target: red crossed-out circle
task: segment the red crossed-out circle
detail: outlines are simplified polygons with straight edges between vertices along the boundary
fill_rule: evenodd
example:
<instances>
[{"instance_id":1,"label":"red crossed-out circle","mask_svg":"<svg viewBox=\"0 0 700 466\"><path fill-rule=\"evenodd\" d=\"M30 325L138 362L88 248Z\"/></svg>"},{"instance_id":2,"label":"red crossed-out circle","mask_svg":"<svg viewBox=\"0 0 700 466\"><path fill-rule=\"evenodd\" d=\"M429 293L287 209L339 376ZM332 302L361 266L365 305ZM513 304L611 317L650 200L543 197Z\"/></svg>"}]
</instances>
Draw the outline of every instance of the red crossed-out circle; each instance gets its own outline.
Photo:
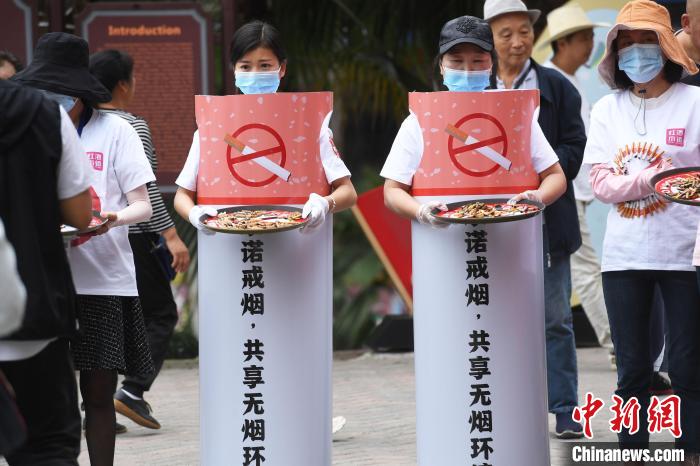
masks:
<instances>
[{"instance_id":1,"label":"red crossed-out circle","mask_svg":"<svg viewBox=\"0 0 700 466\"><path fill-rule=\"evenodd\" d=\"M505 157L507 156L508 143L505 129L501 123L494 117L488 114L482 113L475 113L466 116L459 120L454 126L459 128L467 122L474 119L484 119L494 124L499 131L499 135L492 138L486 139L473 144L455 147L455 138L451 134L448 139L448 151L451 159L456 168L468 175L476 177L483 177L495 173L501 166L495 163L492 167L482 171L470 169L458 160L458 155L469 151L473 151L482 147L491 146L502 144L502 149L498 150L495 146L494 149Z\"/></svg>"},{"instance_id":2,"label":"red crossed-out circle","mask_svg":"<svg viewBox=\"0 0 700 466\"><path fill-rule=\"evenodd\" d=\"M281 154L280 166L284 167L286 160L286 149L283 141L279 134L273 129L267 125L255 123L251 123L243 126L233 133L232 136L238 139L243 132L254 129L258 129L267 132L273 136L277 142L277 146L257 151L251 154L243 155L237 153L237 151L233 152L230 144L227 148L227 161L231 174L241 183L247 186L254 187L259 187L267 185L274 181L278 176L274 174L269 177L259 181L252 181L245 178L238 173L236 169L237 164L251 160L260 157L277 154Z\"/></svg>"}]
</instances>

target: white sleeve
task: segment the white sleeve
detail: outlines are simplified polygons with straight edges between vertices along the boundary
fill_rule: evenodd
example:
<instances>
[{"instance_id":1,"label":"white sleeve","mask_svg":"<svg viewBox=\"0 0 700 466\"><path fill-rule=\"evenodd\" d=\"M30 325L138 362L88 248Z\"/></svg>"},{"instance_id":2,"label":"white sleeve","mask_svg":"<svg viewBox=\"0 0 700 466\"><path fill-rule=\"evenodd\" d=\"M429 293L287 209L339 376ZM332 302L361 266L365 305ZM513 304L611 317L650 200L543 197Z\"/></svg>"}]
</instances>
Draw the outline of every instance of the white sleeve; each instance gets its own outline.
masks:
<instances>
[{"instance_id":1,"label":"white sleeve","mask_svg":"<svg viewBox=\"0 0 700 466\"><path fill-rule=\"evenodd\" d=\"M7 241L2 221L0 221L0 295L3 299L3 303L0 306L0 337L7 335L19 328L22 322L24 314L26 295L26 291L17 271L15 254L11 244Z\"/></svg>"},{"instance_id":2,"label":"white sleeve","mask_svg":"<svg viewBox=\"0 0 700 466\"><path fill-rule=\"evenodd\" d=\"M151 181L155 181L155 177L143 147L142 141L132 126L124 120L115 116L114 119L119 122L119 127L114 129L120 132L117 141L119 150L116 153L113 159L113 166L120 188L123 193L127 193Z\"/></svg>"},{"instance_id":3,"label":"white sleeve","mask_svg":"<svg viewBox=\"0 0 700 466\"><path fill-rule=\"evenodd\" d=\"M192 143L184 166L180 174L176 180L176 184L181 187L190 191L196 192L197 188L197 180L200 156L200 149L199 134L197 129L194 134Z\"/></svg>"},{"instance_id":4,"label":"white sleeve","mask_svg":"<svg viewBox=\"0 0 700 466\"><path fill-rule=\"evenodd\" d=\"M90 178L92 171L89 166L89 162L74 125L65 111L59 106L61 118L61 128L62 150L61 158L58 166L57 181L57 192L59 200L69 199L83 192L89 188L91 184Z\"/></svg>"},{"instance_id":5,"label":"white sleeve","mask_svg":"<svg viewBox=\"0 0 700 466\"><path fill-rule=\"evenodd\" d=\"M531 156L533 167L538 174L541 173L559 161L558 157L544 135L538 122L535 115L532 121L530 142L531 148Z\"/></svg>"},{"instance_id":6,"label":"white sleeve","mask_svg":"<svg viewBox=\"0 0 700 466\"><path fill-rule=\"evenodd\" d=\"M380 176L384 178L389 179L408 185L412 185L412 179L415 173L418 169L423 155L423 141L422 132L418 120L412 112L403 122L397 134L389 154L381 171Z\"/></svg>"},{"instance_id":7,"label":"white sleeve","mask_svg":"<svg viewBox=\"0 0 700 466\"><path fill-rule=\"evenodd\" d=\"M607 130L604 116L607 112L602 105L603 101L599 101L594 106L591 112L589 131L587 137L587 142L584 151L583 164L592 165L603 163L608 163L612 160L613 152L609 143L605 142Z\"/></svg>"},{"instance_id":8,"label":"white sleeve","mask_svg":"<svg viewBox=\"0 0 700 466\"><path fill-rule=\"evenodd\" d=\"M331 184L338 179L351 176L351 174L342 160L333 141L333 135L331 129L327 127L322 130L322 134L319 143L320 154L322 163L328 183Z\"/></svg>"}]
</instances>

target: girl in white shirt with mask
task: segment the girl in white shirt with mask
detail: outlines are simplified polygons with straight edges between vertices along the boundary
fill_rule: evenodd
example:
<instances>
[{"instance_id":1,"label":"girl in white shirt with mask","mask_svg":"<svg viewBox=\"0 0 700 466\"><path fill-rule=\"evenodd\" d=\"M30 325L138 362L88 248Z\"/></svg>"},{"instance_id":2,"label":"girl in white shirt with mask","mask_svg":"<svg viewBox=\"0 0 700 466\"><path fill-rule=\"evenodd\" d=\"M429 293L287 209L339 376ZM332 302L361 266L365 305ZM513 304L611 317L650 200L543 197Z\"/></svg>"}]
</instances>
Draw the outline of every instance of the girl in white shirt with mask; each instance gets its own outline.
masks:
<instances>
[{"instance_id":1,"label":"girl in white shirt with mask","mask_svg":"<svg viewBox=\"0 0 700 466\"><path fill-rule=\"evenodd\" d=\"M680 399L680 426L683 434L676 440L677 447L686 449L686 464L697 464L700 456L700 301L693 264L693 247L700 211L697 207L663 202L648 184L653 175L672 167L700 166L700 89L679 83L683 70L694 75L698 70L674 37L668 10L650 0L635 0L624 5L607 37L607 53L597 68L601 78L617 92L605 96L593 106L590 128L583 163L591 165L590 180L596 197L603 202L613 204L608 216L602 255L602 275L604 295L617 362L618 380L616 394L626 401L635 396L641 406L638 432L632 434L625 428L617 435L622 448L645 448L649 441L647 408L650 402L649 389L654 367L649 354L650 320L654 288L659 287L664 303L665 323L669 344L668 367L673 390Z\"/></svg>"},{"instance_id":2,"label":"girl in white shirt with mask","mask_svg":"<svg viewBox=\"0 0 700 466\"><path fill-rule=\"evenodd\" d=\"M276 92L280 83L286 72L287 59L278 31L272 25L259 21L253 21L242 26L234 35L231 47L231 62L235 72L236 86L243 94L263 94ZM356 192L350 180L350 173L333 149L332 135L329 129L320 143L320 153L327 179L331 187L331 193L325 197L312 193L303 209L303 216L310 218L303 230L310 231L321 225L329 212L337 212L352 206L356 200ZM184 168L176 181L178 188L174 201L177 212L199 230L210 233L199 220L203 214L216 215L216 209L196 205L196 186L199 163L199 135L196 131Z\"/></svg>"}]
</instances>

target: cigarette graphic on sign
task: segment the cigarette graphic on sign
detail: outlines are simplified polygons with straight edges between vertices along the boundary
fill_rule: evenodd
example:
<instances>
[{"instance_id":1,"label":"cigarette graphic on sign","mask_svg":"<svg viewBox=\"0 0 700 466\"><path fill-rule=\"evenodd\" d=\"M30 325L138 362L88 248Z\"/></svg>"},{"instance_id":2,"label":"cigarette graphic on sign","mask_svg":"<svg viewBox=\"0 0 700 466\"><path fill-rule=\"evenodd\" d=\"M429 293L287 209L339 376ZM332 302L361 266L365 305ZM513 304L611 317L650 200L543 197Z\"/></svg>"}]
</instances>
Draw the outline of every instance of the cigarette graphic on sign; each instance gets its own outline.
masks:
<instances>
[{"instance_id":1,"label":"cigarette graphic on sign","mask_svg":"<svg viewBox=\"0 0 700 466\"><path fill-rule=\"evenodd\" d=\"M257 151L247 146L241 141L234 137L228 134L224 135L224 141L230 146L236 149L243 155L253 155L250 159L251 160L280 178L287 182L291 175L291 173L265 156L254 156Z\"/></svg>"},{"instance_id":2,"label":"cigarette graphic on sign","mask_svg":"<svg viewBox=\"0 0 700 466\"><path fill-rule=\"evenodd\" d=\"M509 170L512 164L511 161L490 147L483 144L475 138L467 134L453 125L449 123L445 129L448 134L461 141L466 145L475 147L472 149L478 152L507 170Z\"/></svg>"}]
</instances>

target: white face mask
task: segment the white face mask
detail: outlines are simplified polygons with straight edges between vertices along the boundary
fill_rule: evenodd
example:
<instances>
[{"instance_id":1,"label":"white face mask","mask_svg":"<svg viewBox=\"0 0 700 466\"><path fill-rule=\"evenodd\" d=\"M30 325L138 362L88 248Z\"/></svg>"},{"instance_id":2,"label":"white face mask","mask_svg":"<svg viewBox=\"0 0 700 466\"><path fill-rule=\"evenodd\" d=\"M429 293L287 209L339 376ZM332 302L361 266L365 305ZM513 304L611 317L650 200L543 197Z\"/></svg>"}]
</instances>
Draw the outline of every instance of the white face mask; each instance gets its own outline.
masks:
<instances>
[{"instance_id":1,"label":"white face mask","mask_svg":"<svg viewBox=\"0 0 700 466\"><path fill-rule=\"evenodd\" d=\"M51 100L59 104L67 113L71 111L79 98L56 93L49 91L43 90L44 95Z\"/></svg>"},{"instance_id":2,"label":"white face mask","mask_svg":"<svg viewBox=\"0 0 700 466\"><path fill-rule=\"evenodd\" d=\"M647 83L656 77L662 70L666 62L662 49L659 44L634 44L623 49L618 52L618 68L626 73L629 78L634 82L640 84Z\"/></svg>"},{"instance_id":3,"label":"white face mask","mask_svg":"<svg viewBox=\"0 0 700 466\"><path fill-rule=\"evenodd\" d=\"M490 85L490 80L491 70L455 70L450 68L444 67L444 74L443 83L450 91L473 92L477 92L482 91Z\"/></svg>"},{"instance_id":4,"label":"white face mask","mask_svg":"<svg viewBox=\"0 0 700 466\"><path fill-rule=\"evenodd\" d=\"M281 67L274 71L258 72L235 71L235 86L239 88L244 94L263 94L276 92L280 83L280 78L279 74Z\"/></svg>"}]
</instances>

